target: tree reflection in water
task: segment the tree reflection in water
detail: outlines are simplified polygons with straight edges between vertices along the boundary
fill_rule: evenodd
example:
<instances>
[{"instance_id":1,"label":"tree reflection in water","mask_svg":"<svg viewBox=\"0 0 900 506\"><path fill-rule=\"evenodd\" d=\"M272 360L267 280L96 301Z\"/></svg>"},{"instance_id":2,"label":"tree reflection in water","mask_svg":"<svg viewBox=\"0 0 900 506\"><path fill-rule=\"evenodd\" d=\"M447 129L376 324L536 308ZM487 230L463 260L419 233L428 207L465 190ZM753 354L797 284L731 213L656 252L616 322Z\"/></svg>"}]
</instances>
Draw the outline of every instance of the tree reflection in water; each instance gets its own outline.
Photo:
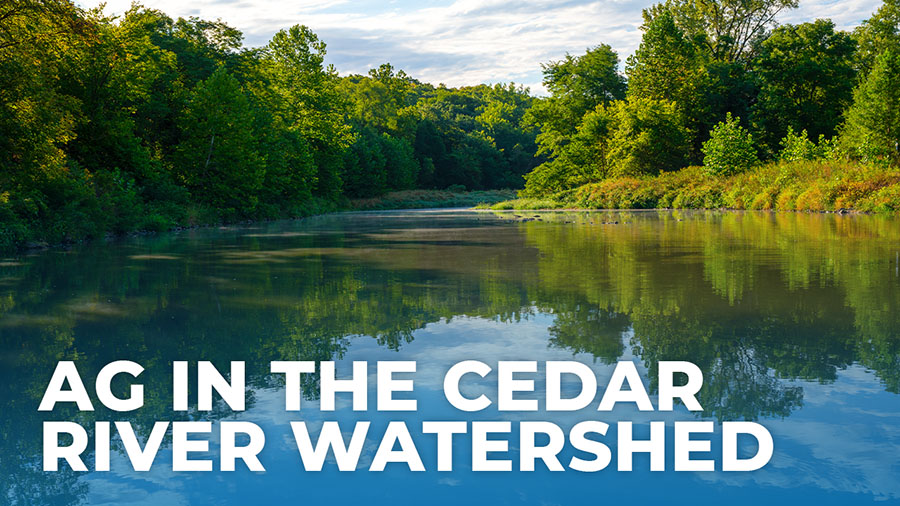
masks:
<instances>
[{"instance_id":1,"label":"tree reflection in water","mask_svg":"<svg viewBox=\"0 0 900 506\"><path fill-rule=\"evenodd\" d=\"M172 412L169 398L172 360L210 360L222 368L231 360L247 360L249 384L260 389L278 380L267 374L269 360L339 360L356 339L374 338L380 346L401 352L425 325L464 315L511 323L540 313L554 315L547 333L549 346L589 354L604 363L613 363L629 351L646 363L654 389L657 360L691 360L704 370L703 416L720 420L786 417L803 405L803 389L785 378L833 382L839 370L857 362L875 372L885 391L900 393L900 286L898 282L900 229L892 219L870 216L746 213L651 212L544 213L539 220L521 222L511 213L425 213L351 214L259 226L196 231L21 256L0 261L0 401L0 472L5 478L0 502L15 504L78 504L88 491L73 472L41 473L39 399L57 360L75 359L83 376L91 379L106 362L126 358L146 367L141 377L147 396L144 408L127 415L139 433L147 434L154 421L197 416ZM123 418L98 407L92 414L58 408L51 417L82 422ZM315 396L317 380L313 374L304 379L306 396ZM125 393L127 386L123 378L113 391ZM223 410L207 415L213 419L229 414Z\"/></svg>"}]
</instances>

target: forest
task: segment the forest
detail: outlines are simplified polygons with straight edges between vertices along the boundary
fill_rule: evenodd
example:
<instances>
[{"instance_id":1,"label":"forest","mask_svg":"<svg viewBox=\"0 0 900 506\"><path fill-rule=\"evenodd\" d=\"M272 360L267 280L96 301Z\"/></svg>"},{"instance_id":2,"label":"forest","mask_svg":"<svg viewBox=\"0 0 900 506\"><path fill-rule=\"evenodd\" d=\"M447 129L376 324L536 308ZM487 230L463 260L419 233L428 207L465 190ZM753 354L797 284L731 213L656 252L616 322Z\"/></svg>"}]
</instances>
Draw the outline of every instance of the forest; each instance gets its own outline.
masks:
<instances>
[{"instance_id":1,"label":"forest","mask_svg":"<svg viewBox=\"0 0 900 506\"><path fill-rule=\"evenodd\" d=\"M66 0L24 0L0 5L0 250L36 242L50 244L131 232L253 219L296 217L337 209L350 199L420 188L459 191L516 187L536 164L536 127L525 125L523 118L534 99L524 88L511 84L454 89L422 83L386 63L364 75L339 76L333 67L324 65L326 46L309 28L300 25L281 30L263 47L244 49L241 32L217 20L174 19L159 11L136 5L116 19L78 8Z\"/></svg>"},{"instance_id":2,"label":"forest","mask_svg":"<svg viewBox=\"0 0 900 506\"><path fill-rule=\"evenodd\" d=\"M385 63L363 75L342 75L325 61L326 43L301 24L278 31L264 47L245 48L241 32L220 21L177 18L137 4L119 17L79 8L67 0L18 0L0 6L0 249L59 243L143 231L228 222L298 217L345 208L349 201L414 189L464 191L518 188L521 199L500 207L682 207L825 210L843 208L892 211L900 208L900 28L900 2L889 0L850 34L821 19L797 25L777 25L778 14L797 6L797 0L669 0L645 10L640 47L623 62L610 45L601 44L542 66L548 96L540 97L513 83L452 88L424 83Z\"/></svg>"}]
</instances>

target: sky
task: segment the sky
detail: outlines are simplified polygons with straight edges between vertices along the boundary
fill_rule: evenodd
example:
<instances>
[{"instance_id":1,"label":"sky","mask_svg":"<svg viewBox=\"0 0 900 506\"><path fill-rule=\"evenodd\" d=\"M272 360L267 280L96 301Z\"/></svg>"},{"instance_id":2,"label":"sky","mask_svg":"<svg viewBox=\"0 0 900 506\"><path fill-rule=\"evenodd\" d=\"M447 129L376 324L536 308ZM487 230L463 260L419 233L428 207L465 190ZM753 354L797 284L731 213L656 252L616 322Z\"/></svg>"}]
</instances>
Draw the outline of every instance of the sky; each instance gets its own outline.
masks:
<instances>
[{"instance_id":1,"label":"sky","mask_svg":"<svg viewBox=\"0 0 900 506\"><path fill-rule=\"evenodd\" d=\"M247 47L263 46L276 31L297 24L308 25L327 45L327 62L333 64L342 75L363 73L386 62L422 81L457 86L513 81L528 86L535 94L543 94L540 63L561 59L567 53L578 54L603 42L612 46L623 61L640 43L641 11L657 1L592 0L387 0L144 0L143 5L160 10L173 17L196 16L205 19L220 19L243 32ZM881 0L801 0L799 8L780 15L781 23L797 23L825 17L832 19L839 28L851 29L870 16L881 4ZM106 14L120 14L130 7L132 0L106 0ZM101 0L75 0L82 7L97 7Z\"/></svg>"}]
</instances>

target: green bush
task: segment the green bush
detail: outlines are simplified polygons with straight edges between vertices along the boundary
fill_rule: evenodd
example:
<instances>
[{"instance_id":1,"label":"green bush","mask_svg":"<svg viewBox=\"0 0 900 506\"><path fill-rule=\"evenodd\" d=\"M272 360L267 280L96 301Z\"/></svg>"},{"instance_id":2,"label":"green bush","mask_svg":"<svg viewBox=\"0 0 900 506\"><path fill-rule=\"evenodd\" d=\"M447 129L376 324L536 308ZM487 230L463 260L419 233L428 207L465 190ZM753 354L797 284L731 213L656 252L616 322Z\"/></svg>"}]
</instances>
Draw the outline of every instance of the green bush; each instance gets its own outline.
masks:
<instances>
[{"instance_id":1,"label":"green bush","mask_svg":"<svg viewBox=\"0 0 900 506\"><path fill-rule=\"evenodd\" d=\"M743 172L758 164L758 158L751 134L738 123L740 119L728 113L724 122L719 122L710 133L710 139L703 143L702 151L704 155L704 168L709 174L718 175L730 175Z\"/></svg>"},{"instance_id":2,"label":"green bush","mask_svg":"<svg viewBox=\"0 0 900 506\"><path fill-rule=\"evenodd\" d=\"M812 160L824 158L822 148L810 140L806 130L802 130L799 134L795 133L792 127L788 127L787 133L780 143L782 149L779 154L779 158L784 161L793 161Z\"/></svg>"}]
</instances>

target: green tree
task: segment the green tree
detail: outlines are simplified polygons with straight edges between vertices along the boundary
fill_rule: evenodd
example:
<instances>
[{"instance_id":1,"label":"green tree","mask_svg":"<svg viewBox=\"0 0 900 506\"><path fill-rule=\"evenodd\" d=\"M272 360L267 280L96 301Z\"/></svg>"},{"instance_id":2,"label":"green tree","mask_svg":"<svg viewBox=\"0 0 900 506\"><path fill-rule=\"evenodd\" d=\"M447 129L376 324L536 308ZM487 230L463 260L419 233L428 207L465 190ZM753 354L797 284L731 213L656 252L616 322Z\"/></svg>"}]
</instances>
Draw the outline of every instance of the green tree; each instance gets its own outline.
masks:
<instances>
[{"instance_id":1,"label":"green tree","mask_svg":"<svg viewBox=\"0 0 900 506\"><path fill-rule=\"evenodd\" d=\"M489 142L503 159L484 175L483 185L487 188L513 188L520 187L522 183L522 176L532 170L540 161L535 155L537 149L536 142L537 129L525 122L525 116L533 101L527 88L510 83L505 85L481 86L472 88L472 92L477 94L481 102L477 110L478 114L475 118L477 134Z\"/></svg>"},{"instance_id":2,"label":"green tree","mask_svg":"<svg viewBox=\"0 0 900 506\"><path fill-rule=\"evenodd\" d=\"M540 197L556 193L607 177L609 173L607 152L609 148L611 127L613 120L608 107L601 105L585 115L570 141L557 150L554 156L525 175L525 187L519 194L524 197Z\"/></svg>"},{"instance_id":3,"label":"green tree","mask_svg":"<svg viewBox=\"0 0 900 506\"><path fill-rule=\"evenodd\" d=\"M371 127L363 127L358 129L355 141L344 154L342 180L344 194L352 198L360 198L370 196L376 196L386 192L388 188L387 173L385 169L386 160L382 152L379 134Z\"/></svg>"},{"instance_id":4,"label":"green tree","mask_svg":"<svg viewBox=\"0 0 900 506\"><path fill-rule=\"evenodd\" d=\"M151 13L145 13L135 5L117 25L106 19L99 19L97 34L86 51L74 54L67 78L67 90L82 102L83 121L79 123L76 140L71 144L69 155L82 166L90 170L121 169L143 187L160 178L161 159L171 153L170 147L177 139L175 120L184 103L181 97L171 102L165 98L178 95L183 89L173 82L177 77L177 60L174 54L157 46L151 36L156 25L147 21Z\"/></svg>"},{"instance_id":5,"label":"green tree","mask_svg":"<svg viewBox=\"0 0 900 506\"><path fill-rule=\"evenodd\" d=\"M829 157L831 153L832 143L824 139L824 136L820 136L818 145L809 139L807 131L803 130L798 134L789 126L788 130L784 138L780 141L781 149L778 158L785 161L815 160Z\"/></svg>"},{"instance_id":6,"label":"green tree","mask_svg":"<svg viewBox=\"0 0 900 506\"><path fill-rule=\"evenodd\" d=\"M724 122L718 123L710 133L710 139L703 144L704 168L708 173L715 175L729 175L745 171L749 169L758 163L757 153L753 140L752 134L740 125L740 118L733 117L729 112Z\"/></svg>"},{"instance_id":7,"label":"green tree","mask_svg":"<svg viewBox=\"0 0 900 506\"><path fill-rule=\"evenodd\" d=\"M859 46L856 56L856 63L863 76L872 70L878 55L889 49L895 53L900 52L900 2L896 0L885 0L879 9L869 18L865 20L854 30L853 35Z\"/></svg>"},{"instance_id":8,"label":"green tree","mask_svg":"<svg viewBox=\"0 0 900 506\"><path fill-rule=\"evenodd\" d=\"M619 58L609 45L603 44L587 50L585 54L576 57L568 54L561 60L542 65L544 77L543 82L547 89L554 97L567 99L575 111L581 111L582 115L597 106L623 97L626 89L624 79L617 71Z\"/></svg>"},{"instance_id":9,"label":"green tree","mask_svg":"<svg viewBox=\"0 0 900 506\"><path fill-rule=\"evenodd\" d=\"M85 50L87 38L96 28L70 4L51 1L23 1L3 5L0 9L0 153L0 187L7 191L16 189L30 180L46 177L64 177L66 169L66 146L75 138L77 125L81 119L81 105L78 100L60 90L62 79L67 67L66 56ZM69 15L84 21L84 26L78 27L78 23L65 21Z\"/></svg>"},{"instance_id":10,"label":"green tree","mask_svg":"<svg viewBox=\"0 0 900 506\"><path fill-rule=\"evenodd\" d=\"M368 76L354 75L341 79L338 92L346 98L348 106L348 115L351 121L374 127L380 132L411 139L415 131L416 116L413 107L415 99L413 92L418 83L405 74L402 70L396 72L392 66L386 63L370 71Z\"/></svg>"},{"instance_id":11,"label":"green tree","mask_svg":"<svg viewBox=\"0 0 900 506\"><path fill-rule=\"evenodd\" d=\"M628 78L628 96L633 97L672 101L687 114L693 113L699 105L701 85L706 76L701 54L679 26L675 23L675 19L670 9L662 9L653 17L645 10L645 23L642 27L643 33L640 46L627 60L626 71Z\"/></svg>"},{"instance_id":12,"label":"green tree","mask_svg":"<svg viewBox=\"0 0 900 506\"><path fill-rule=\"evenodd\" d=\"M524 118L525 124L537 127L540 131L536 138L538 147L537 155L548 159L525 176L526 182L522 196L536 196L560 191L606 176L605 157L609 118L605 106L613 101L624 98L626 89L624 78L618 71L619 58L610 46L604 44L588 50L583 56L575 57L568 55L563 60L543 65L544 84L552 96L535 101Z\"/></svg>"},{"instance_id":13,"label":"green tree","mask_svg":"<svg viewBox=\"0 0 900 506\"><path fill-rule=\"evenodd\" d=\"M871 160L882 158L896 162L900 160L900 102L900 54L889 50L879 55L871 72L867 77L855 90L852 105L846 113L846 120L841 132L841 145L845 150L865 160Z\"/></svg>"},{"instance_id":14,"label":"green tree","mask_svg":"<svg viewBox=\"0 0 900 506\"><path fill-rule=\"evenodd\" d=\"M835 134L843 112L851 102L856 73L854 69L855 43L847 33L836 31L831 20L818 20L811 23L779 26L760 46L759 53L753 64L753 71L760 84L760 91L752 112L752 121L759 141L771 152L776 152L779 142L791 127L795 131L806 130L812 138L822 136L831 137Z\"/></svg>"},{"instance_id":15,"label":"green tree","mask_svg":"<svg viewBox=\"0 0 900 506\"><path fill-rule=\"evenodd\" d=\"M389 189L394 190L407 190L415 188L419 170L419 165L414 155L413 147L406 139L393 137L387 134L381 134L380 140L385 161L385 166Z\"/></svg>"},{"instance_id":16,"label":"green tree","mask_svg":"<svg viewBox=\"0 0 900 506\"><path fill-rule=\"evenodd\" d=\"M289 128L283 124L283 120L260 104L253 108L254 118L254 131L259 143L259 152L264 161L265 177L260 193L260 216L275 218L286 216L303 216L308 210L313 196L312 192L317 174L316 165L307 140L298 132Z\"/></svg>"},{"instance_id":17,"label":"green tree","mask_svg":"<svg viewBox=\"0 0 900 506\"><path fill-rule=\"evenodd\" d=\"M542 65L543 71L543 84L552 95L548 98L537 100L529 111L527 121L541 129L537 137L539 149L538 153L554 157L576 131L584 116L599 105L607 104L612 101L624 98L626 89L624 77L618 73L619 58L609 45L604 44L588 50L585 54L577 57L567 55L563 60Z\"/></svg>"},{"instance_id":18,"label":"green tree","mask_svg":"<svg viewBox=\"0 0 900 506\"><path fill-rule=\"evenodd\" d=\"M258 202L258 196L265 174L264 163L257 150L257 142L253 129L253 115L247 98L243 93L239 82L224 69L220 68L193 90L190 101L181 119L183 140L178 147L174 170L196 200L212 206L226 215L245 215L253 212Z\"/></svg>"},{"instance_id":19,"label":"green tree","mask_svg":"<svg viewBox=\"0 0 900 506\"><path fill-rule=\"evenodd\" d=\"M644 12L645 24L641 27L644 32L639 48L627 59L626 72L628 79L628 97L633 98L670 101L677 107L687 131L693 154L699 153L700 144L695 144L699 132L709 131L705 127L710 115L709 106L703 94L709 89L710 77L706 70L704 55L675 23L675 18L670 9L657 9L656 15L651 15L649 10Z\"/></svg>"},{"instance_id":20,"label":"green tree","mask_svg":"<svg viewBox=\"0 0 900 506\"><path fill-rule=\"evenodd\" d=\"M645 98L632 98L615 102L608 108L612 121L612 133L606 158L611 174L616 176L629 175L656 174L661 171L681 169L684 165L689 152L689 133L683 125L683 119L675 103L670 101Z\"/></svg>"},{"instance_id":21,"label":"green tree","mask_svg":"<svg viewBox=\"0 0 900 506\"><path fill-rule=\"evenodd\" d=\"M756 42L765 37L768 30L775 25L777 16L786 9L796 8L800 0L668 0L662 4L658 4L648 11L652 17L662 10L671 10L677 24L691 40L703 47L711 59L722 62L737 62L747 65L753 56Z\"/></svg>"},{"instance_id":22,"label":"green tree","mask_svg":"<svg viewBox=\"0 0 900 506\"><path fill-rule=\"evenodd\" d=\"M316 193L324 197L335 198L339 193L341 185L339 173L343 150L351 144L353 137L350 127L344 120L344 102L337 90L338 74L332 66L324 67L325 45L308 27L298 25L277 32L262 52L260 64L264 81L257 84L255 90L289 129L297 131L310 145L317 166Z\"/></svg>"}]
</instances>

